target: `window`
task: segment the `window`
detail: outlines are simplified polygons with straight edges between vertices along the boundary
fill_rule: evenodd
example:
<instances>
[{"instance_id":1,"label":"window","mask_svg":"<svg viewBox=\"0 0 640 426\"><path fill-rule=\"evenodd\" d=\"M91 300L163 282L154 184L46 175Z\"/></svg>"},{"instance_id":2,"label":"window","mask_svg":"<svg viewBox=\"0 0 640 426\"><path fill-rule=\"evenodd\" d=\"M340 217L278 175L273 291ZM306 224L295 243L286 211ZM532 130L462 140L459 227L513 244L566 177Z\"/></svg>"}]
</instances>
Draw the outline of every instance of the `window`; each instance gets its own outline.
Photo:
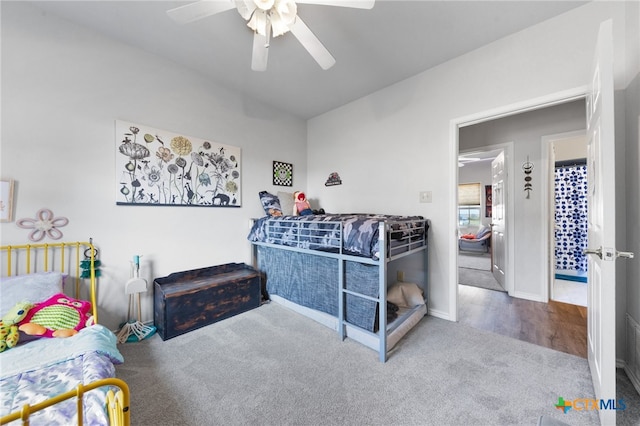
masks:
<instances>
[{"instance_id":1,"label":"window","mask_svg":"<svg viewBox=\"0 0 640 426\"><path fill-rule=\"evenodd\" d=\"M480 206L458 206L459 218L459 226L472 226L481 224L480 211Z\"/></svg>"},{"instance_id":2,"label":"window","mask_svg":"<svg viewBox=\"0 0 640 426\"><path fill-rule=\"evenodd\" d=\"M468 226L481 225L481 183L466 183L464 184L460 184L458 190L458 202L459 226Z\"/></svg>"}]
</instances>

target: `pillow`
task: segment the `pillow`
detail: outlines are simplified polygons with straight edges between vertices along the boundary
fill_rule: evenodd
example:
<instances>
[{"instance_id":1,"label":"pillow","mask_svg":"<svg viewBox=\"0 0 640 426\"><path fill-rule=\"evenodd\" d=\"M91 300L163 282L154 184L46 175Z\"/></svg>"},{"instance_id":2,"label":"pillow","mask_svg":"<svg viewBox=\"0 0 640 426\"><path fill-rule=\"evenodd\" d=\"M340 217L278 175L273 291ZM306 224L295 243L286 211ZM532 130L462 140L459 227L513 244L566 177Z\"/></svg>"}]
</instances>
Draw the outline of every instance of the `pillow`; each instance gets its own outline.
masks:
<instances>
[{"instance_id":1,"label":"pillow","mask_svg":"<svg viewBox=\"0 0 640 426\"><path fill-rule=\"evenodd\" d=\"M280 202L281 208L283 215L294 215L294 194L286 192L277 192L277 196Z\"/></svg>"},{"instance_id":2,"label":"pillow","mask_svg":"<svg viewBox=\"0 0 640 426\"><path fill-rule=\"evenodd\" d=\"M425 303L422 291L415 283L399 282L390 287L387 292L387 301L392 303L402 308L411 308Z\"/></svg>"},{"instance_id":3,"label":"pillow","mask_svg":"<svg viewBox=\"0 0 640 426\"><path fill-rule=\"evenodd\" d=\"M42 272L8 277L2 277L0 280L0 316L4 316L12 308L18 303L24 301L35 303L44 301L56 294L63 292L63 275L59 272Z\"/></svg>"},{"instance_id":4,"label":"pillow","mask_svg":"<svg viewBox=\"0 0 640 426\"><path fill-rule=\"evenodd\" d=\"M487 235L487 234L491 232L491 229L488 227L484 226L476 233L475 237L476 239L480 239Z\"/></svg>"},{"instance_id":5,"label":"pillow","mask_svg":"<svg viewBox=\"0 0 640 426\"><path fill-rule=\"evenodd\" d=\"M476 239L476 235L474 234L465 234L460 237L463 239Z\"/></svg>"},{"instance_id":6,"label":"pillow","mask_svg":"<svg viewBox=\"0 0 640 426\"><path fill-rule=\"evenodd\" d=\"M88 301L71 298L62 293L58 293L35 305L28 313L21 323L19 330L36 337L69 337L75 334L80 330L90 324L91 303ZM39 329L39 325L46 329L43 334Z\"/></svg>"},{"instance_id":7,"label":"pillow","mask_svg":"<svg viewBox=\"0 0 640 426\"><path fill-rule=\"evenodd\" d=\"M282 211L278 197L266 191L260 191L259 194L260 200L264 209L266 216L282 216Z\"/></svg>"}]
</instances>

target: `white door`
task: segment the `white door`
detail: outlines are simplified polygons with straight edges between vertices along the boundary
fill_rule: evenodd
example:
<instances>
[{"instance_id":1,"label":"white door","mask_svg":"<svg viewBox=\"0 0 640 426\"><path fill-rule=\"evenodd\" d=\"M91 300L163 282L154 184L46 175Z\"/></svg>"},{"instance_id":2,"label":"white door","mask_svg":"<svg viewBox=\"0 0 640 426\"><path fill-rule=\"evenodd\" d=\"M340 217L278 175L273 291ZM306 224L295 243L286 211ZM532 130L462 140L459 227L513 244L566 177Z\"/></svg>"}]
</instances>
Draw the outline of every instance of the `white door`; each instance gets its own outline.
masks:
<instances>
[{"instance_id":1,"label":"white door","mask_svg":"<svg viewBox=\"0 0 640 426\"><path fill-rule=\"evenodd\" d=\"M613 68L612 63L613 42L611 21L606 21L600 26L592 74L592 84L586 101L587 131L588 193L588 239L589 243L588 270L588 359L594 386L596 399L616 399L615 342L615 287L616 283L615 262L616 257L615 242L616 229L615 224L615 168ZM599 410L601 424L615 425L616 411L611 409Z\"/></svg>"},{"instance_id":2,"label":"white door","mask_svg":"<svg viewBox=\"0 0 640 426\"><path fill-rule=\"evenodd\" d=\"M492 177L492 237L491 241L492 249L492 272L495 278L502 287L505 288L506 244L506 219L505 215L506 211L506 174L504 152L503 150L491 163Z\"/></svg>"}]
</instances>

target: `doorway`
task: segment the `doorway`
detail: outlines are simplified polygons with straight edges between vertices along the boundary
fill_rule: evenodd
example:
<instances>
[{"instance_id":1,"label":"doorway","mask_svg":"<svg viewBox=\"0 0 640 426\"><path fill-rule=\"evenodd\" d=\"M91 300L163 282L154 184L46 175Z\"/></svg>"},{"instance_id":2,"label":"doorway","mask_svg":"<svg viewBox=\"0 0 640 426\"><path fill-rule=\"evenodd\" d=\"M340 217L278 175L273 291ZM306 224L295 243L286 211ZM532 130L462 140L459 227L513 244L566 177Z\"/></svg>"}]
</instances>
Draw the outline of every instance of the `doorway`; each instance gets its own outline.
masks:
<instances>
[{"instance_id":1,"label":"doorway","mask_svg":"<svg viewBox=\"0 0 640 426\"><path fill-rule=\"evenodd\" d=\"M586 166L587 148L586 133L581 131L550 135L542 138L542 153L549 158L547 178L548 182L548 206L547 221L549 225L548 233L549 271L549 300L587 307L587 259L584 251L587 247L587 170Z\"/></svg>"},{"instance_id":2,"label":"doorway","mask_svg":"<svg viewBox=\"0 0 640 426\"><path fill-rule=\"evenodd\" d=\"M575 96L560 102L538 105L526 111L520 109L483 120L475 120L469 125L459 124L457 128L458 151L456 157L461 153L479 152L493 148L496 143L511 144L511 150L507 152L506 164L510 190L506 208L507 228L506 274L508 294L498 297L493 294L470 294L466 291L456 294L456 321L466 322L473 318L474 310L485 314L497 304L503 307L498 320L479 319L484 322L484 328L491 327L496 332L503 330L522 330L523 323L515 324L523 317L529 326L539 320L538 325L547 324L549 310L561 310L555 301L549 302L549 260L549 220L546 216L549 208L547 185L551 179L547 177L549 156L541 148L540 141L544 135L573 131L579 129L584 133L585 113L585 104L583 96ZM571 312L575 311L576 327L582 330L579 340L573 341L572 346L585 351L586 313L577 306ZM519 306L528 306L521 313L513 315L513 324L507 324L510 319L506 313L515 310ZM549 329L549 335L542 340L563 340L555 331ZM483 302L484 306L469 308L467 302L472 299L474 305ZM525 163L533 167L533 173L525 173ZM541 337L531 335L531 343L542 344L533 340ZM577 328L573 333L565 338L572 338L578 335ZM514 338L523 337L521 333L513 331ZM468 318L458 318L466 314Z\"/></svg>"},{"instance_id":3,"label":"doorway","mask_svg":"<svg viewBox=\"0 0 640 426\"><path fill-rule=\"evenodd\" d=\"M496 184L494 180L496 170L504 172L505 147L494 146L479 150L461 152L458 158L458 284L497 291L506 292L504 230L505 219L502 213L508 189L501 180Z\"/></svg>"}]
</instances>

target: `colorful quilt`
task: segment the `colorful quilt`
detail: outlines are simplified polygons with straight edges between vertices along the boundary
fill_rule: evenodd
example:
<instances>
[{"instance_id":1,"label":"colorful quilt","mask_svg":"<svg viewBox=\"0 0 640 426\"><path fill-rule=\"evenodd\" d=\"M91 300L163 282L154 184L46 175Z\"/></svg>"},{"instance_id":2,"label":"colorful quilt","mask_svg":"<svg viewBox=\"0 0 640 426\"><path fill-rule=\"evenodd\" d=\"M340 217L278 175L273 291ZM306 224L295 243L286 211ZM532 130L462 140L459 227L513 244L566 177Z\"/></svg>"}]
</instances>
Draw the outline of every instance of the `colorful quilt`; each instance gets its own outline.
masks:
<instances>
[{"instance_id":1,"label":"colorful quilt","mask_svg":"<svg viewBox=\"0 0 640 426\"><path fill-rule=\"evenodd\" d=\"M27 403L32 405L76 388L79 383L87 384L103 378L115 377L115 364L123 363L123 358L116 346L116 336L102 325L94 325L80 331L77 335L67 338L40 339L15 347L0 354L0 417L19 410ZM30 425L77 424L77 407L75 397L34 414L30 418ZM108 388L92 390L84 395L84 425L104 425L109 423L105 409L105 395Z\"/></svg>"}]
</instances>

